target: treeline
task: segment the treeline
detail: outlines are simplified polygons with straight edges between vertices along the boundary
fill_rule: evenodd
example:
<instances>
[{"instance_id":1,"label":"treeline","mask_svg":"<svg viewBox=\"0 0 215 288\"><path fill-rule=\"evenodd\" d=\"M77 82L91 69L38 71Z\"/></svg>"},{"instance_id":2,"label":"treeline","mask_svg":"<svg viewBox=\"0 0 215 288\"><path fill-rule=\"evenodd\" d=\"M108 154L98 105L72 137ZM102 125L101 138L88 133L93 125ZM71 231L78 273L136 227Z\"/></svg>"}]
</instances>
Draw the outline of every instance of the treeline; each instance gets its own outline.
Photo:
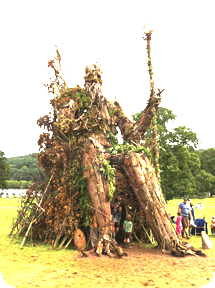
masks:
<instances>
[{"instance_id":1,"label":"treeline","mask_svg":"<svg viewBox=\"0 0 215 288\"><path fill-rule=\"evenodd\" d=\"M37 181L42 181L45 179L45 175L44 175L39 167L39 163L37 160L37 155L35 152L34 154L30 154L25 156L22 156L7 158L7 163L9 164L10 168L10 180L7 180L7 182L8 188L15 189L20 189L18 188L27 189L32 182Z\"/></svg>"},{"instance_id":2,"label":"treeline","mask_svg":"<svg viewBox=\"0 0 215 288\"><path fill-rule=\"evenodd\" d=\"M4 155L4 152L0 150L0 189L7 189L7 180L11 179L10 178L10 166L7 162L7 160Z\"/></svg>"},{"instance_id":3,"label":"treeline","mask_svg":"<svg viewBox=\"0 0 215 288\"><path fill-rule=\"evenodd\" d=\"M215 174L215 148L210 148L210 149L198 151L198 155L201 163L201 169L207 173L213 176L213 180L210 183L208 187L208 189L211 195L215 195L215 180L214 182ZM200 186L204 186L204 181L201 181Z\"/></svg>"},{"instance_id":4,"label":"treeline","mask_svg":"<svg viewBox=\"0 0 215 288\"><path fill-rule=\"evenodd\" d=\"M28 189L30 185L33 182L31 181L21 181L11 180L7 180L7 188L10 189Z\"/></svg>"}]
</instances>

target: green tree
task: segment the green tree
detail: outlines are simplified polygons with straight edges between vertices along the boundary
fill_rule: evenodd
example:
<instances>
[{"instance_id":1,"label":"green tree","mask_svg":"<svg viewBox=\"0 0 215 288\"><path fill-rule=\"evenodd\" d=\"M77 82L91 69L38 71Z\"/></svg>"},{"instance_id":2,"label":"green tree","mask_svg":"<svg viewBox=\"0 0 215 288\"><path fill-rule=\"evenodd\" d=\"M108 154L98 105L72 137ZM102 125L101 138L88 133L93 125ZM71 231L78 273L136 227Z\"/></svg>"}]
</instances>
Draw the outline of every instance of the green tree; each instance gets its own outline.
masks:
<instances>
[{"instance_id":1,"label":"green tree","mask_svg":"<svg viewBox=\"0 0 215 288\"><path fill-rule=\"evenodd\" d=\"M22 172L21 169L19 169L11 167L11 179L13 180L20 181L21 179Z\"/></svg>"},{"instance_id":2,"label":"green tree","mask_svg":"<svg viewBox=\"0 0 215 288\"><path fill-rule=\"evenodd\" d=\"M210 193L211 197L213 194L215 183L215 175L214 177L211 173L207 173L205 170L201 170L199 174L197 176L197 193L195 193L199 196L204 195L208 195Z\"/></svg>"},{"instance_id":3,"label":"green tree","mask_svg":"<svg viewBox=\"0 0 215 288\"><path fill-rule=\"evenodd\" d=\"M160 155L159 159L161 187L166 200L170 200L174 197L180 197L197 195L201 195L208 192L214 180L212 175L201 169L201 164L198 153L195 149L198 143L197 135L191 129L181 126L170 131L167 128L167 122L176 120L176 115L171 110L161 107L157 111L157 126L159 137ZM153 129L149 128L144 139L146 146L151 146L152 130ZM142 112L135 115L134 118L138 119Z\"/></svg>"},{"instance_id":4,"label":"green tree","mask_svg":"<svg viewBox=\"0 0 215 288\"><path fill-rule=\"evenodd\" d=\"M161 186L166 199L166 200L170 200L174 197L182 197L186 195L194 195L196 188L195 178L190 168L190 163L193 167L193 155L189 151L187 147L177 145L177 146L167 148L160 153L160 158L159 160L161 172Z\"/></svg>"},{"instance_id":5,"label":"green tree","mask_svg":"<svg viewBox=\"0 0 215 288\"><path fill-rule=\"evenodd\" d=\"M8 163L7 164L7 160L4 156L4 152L0 151L0 189L5 189L7 188L7 184L6 180L9 180L10 178L10 167Z\"/></svg>"},{"instance_id":6,"label":"green tree","mask_svg":"<svg viewBox=\"0 0 215 288\"><path fill-rule=\"evenodd\" d=\"M215 148L208 148L210 149L202 150L198 151L198 153L201 163L201 168L205 170L206 172L212 174L215 178ZM215 195L215 182L212 182L210 187L209 190L211 194L212 195L210 196Z\"/></svg>"}]
</instances>

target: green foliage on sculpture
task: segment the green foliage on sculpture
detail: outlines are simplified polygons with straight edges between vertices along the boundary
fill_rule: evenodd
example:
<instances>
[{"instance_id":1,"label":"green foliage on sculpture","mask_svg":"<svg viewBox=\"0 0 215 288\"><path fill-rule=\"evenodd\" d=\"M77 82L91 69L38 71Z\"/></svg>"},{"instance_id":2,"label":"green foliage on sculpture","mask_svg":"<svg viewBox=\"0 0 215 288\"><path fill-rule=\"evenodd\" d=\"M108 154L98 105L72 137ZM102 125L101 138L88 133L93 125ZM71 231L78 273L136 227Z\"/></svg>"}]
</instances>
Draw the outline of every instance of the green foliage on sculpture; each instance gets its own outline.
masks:
<instances>
[{"instance_id":1,"label":"green foliage on sculpture","mask_svg":"<svg viewBox=\"0 0 215 288\"><path fill-rule=\"evenodd\" d=\"M116 188L115 185L115 177L116 169L111 166L109 161L103 161L102 166L101 164L100 172L101 170L106 178L107 178L108 182L108 196L110 200L111 201L114 195L114 192Z\"/></svg>"},{"instance_id":2,"label":"green foliage on sculpture","mask_svg":"<svg viewBox=\"0 0 215 288\"><path fill-rule=\"evenodd\" d=\"M77 189L80 193L80 197L81 215L82 219L84 219L84 223L82 223L86 226L84 227L89 226L89 222L92 220L92 216L90 211L91 201L88 191L87 186L87 178L83 176L84 166L82 166L79 170L77 174L76 183L76 187Z\"/></svg>"},{"instance_id":3,"label":"green foliage on sculpture","mask_svg":"<svg viewBox=\"0 0 215 288\"><path fill-rule=\"evenodd\" d=\"M151 149L148 147L143 146L139 145L132 145L125 141L124 140L123 144L119 144L118 141L117 137L111 133L107 133L107 138L112 146L106 150L107 153L116 154L120 153L124 154L139 153L144 153L150 160L152 156L151 153Z\"/></svg>"}]
</instances>

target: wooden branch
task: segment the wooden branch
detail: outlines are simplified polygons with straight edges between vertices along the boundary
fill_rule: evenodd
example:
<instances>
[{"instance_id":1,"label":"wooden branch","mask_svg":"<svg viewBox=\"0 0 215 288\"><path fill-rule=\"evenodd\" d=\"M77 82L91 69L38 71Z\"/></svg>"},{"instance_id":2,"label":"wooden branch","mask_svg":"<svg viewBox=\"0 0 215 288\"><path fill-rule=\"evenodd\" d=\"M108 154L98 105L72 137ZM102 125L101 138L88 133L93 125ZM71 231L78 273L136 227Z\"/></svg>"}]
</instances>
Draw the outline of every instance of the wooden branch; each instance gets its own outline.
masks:
<instances>
[{"instance_id":1,"label":"wooden branch","mask_svg":"<svg viewBox=\"0 0 215 288\"><path fill-rule=\"evenodd\" d=\"M137 236L136 235L134 231L132 231L132 233L138 242L138 243L142 243L141 242Z\"/></svg>"},{"instance_id":2,"label":"wooden branch","mask_svg":"<svg viewBox=\"0 0 215 288\"><path fill-rule=\"evenodd\" d=\"M66 249L69 245L71 242L73 238L71 236L71 238L64 247Z\"/></svg>"},{"instance_id":3,"label":"wooden branch","mask_svg":"<svg viewBox=\"0 0 215 288\"><path fill-rule=\"evenodd\" d=\"M142 226L144 230L146 233L146 234L148 237L151 243L151 244L155 244L154 243L148 233L144 226Z\"/></svg>"},{"instance_id":4,"label":"wooden branch","mask_svg":"<svg viewBox=\"0 0 215 288\"><path fill-rule=\"evenodd\" d=\"M60 133L68 142L69 140L69 139L60 129Z\"/></svg>"},{"instance_id":5,"label":"wooden branch","mask_svg":"<svg viewBox=\"0 0 215 288\"><path fill-rule=\"evenodd\" d=\"M35 201L34 203L37 205L39 209L41 209L44 213L45 210Z\"/></svg>"},{"instance_id":6,"label":"wooden branch","mask_svg":"<svg viewBox=\"0 0 215 288\"><path fill-rule=\"evenodd\" d=\"M59 246L59 248L62 248L63 245L67 239L67 235L64 235L64 236Z\"/></svg>"},{"instance_id":7,"label":"wooden branch","mask_svg":"<svg viewBox=\"0 0 215 288\"><path fill-rule=\"evenodd\" d=\"M53 177L54 173L53 173L50 178L45 190L43 194L39 203L39 207L42 209L41 205L45 194L46 194L47 191Z\"/></svg>"},{"instance_id":8,"label":"wooden branch","mask_svg":"<svg viewBox=\"0 0 215 288\"><path fill-rule=\"evenodd\" d=\"M102 213L102 212L88 204L87 203L88 206L98 212L102 215L108 218L110 217L106 215Z\"/></svg>"},{"instance_id":9,"label":"wooden branch","mask_svg":"<svg viewBox=\"0 0 215 288\"><path fill-rule=\"evenodd\" d=\"M36 222L37 219L42 215L45 210L43 211L33 220L31 222L26 233L22 242L20 248L22 248L25 242L27 237L28 237L28 235L33 223Z\"/></svg>"},{"instance_id":10,"label":"wooden branch","mask_svg":"<svg viewBox=\"0 0 215 288\"><path fill-rule=\"evenodd\" d=\"M22 248L25 242L25 241L28 236L28 234L30 230L33 223L33 221L31 221L31 222L26 233L22 242L20 248Z\"/></svg>"}]
</instances>

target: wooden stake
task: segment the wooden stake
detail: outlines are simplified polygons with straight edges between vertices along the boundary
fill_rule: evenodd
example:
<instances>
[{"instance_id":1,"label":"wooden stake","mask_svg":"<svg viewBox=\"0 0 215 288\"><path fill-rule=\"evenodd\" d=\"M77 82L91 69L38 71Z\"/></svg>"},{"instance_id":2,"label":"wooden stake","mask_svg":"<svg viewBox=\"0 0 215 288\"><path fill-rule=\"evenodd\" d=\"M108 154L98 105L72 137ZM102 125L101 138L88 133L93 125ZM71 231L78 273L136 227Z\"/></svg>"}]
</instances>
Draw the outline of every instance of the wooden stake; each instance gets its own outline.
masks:
<instances>
[{"instance_id":1,"label":"wooden stake","mask_svg":"<svg viewBox=\"0 0 215 288\"><path fill-rule=\"evenodd\" d=\"M32 230L32 225L30 231L31 229L31 245L33 245Z\"/></svg>"},{"instance_id":2,"label":"wooden stake","mask_svg":"<svg viewBox=\"0 0 215 288\"><path fill-rule=\"evenodd\" d=\"M139 239L136 235L134 231L132 232L134 236L139 243L141 243L141 241Z\"/></svg>"},{"instance_id":3,"label":"wooden stake","mask_svg":"<svg viewBox=\"0 0 215 288\"><path fill-rule=\"evenodd\" d=\"M54 174L52 174L47 185L42 197L41 198L40 203L39 201L39 205L40 207L44 196L46 193L50 183L52 179Z\"/></svg>"},{"instance_id":4,"label":"wooden stake","mask_svg":"<svg viewBox=\"0 0 215 288\"><path fill-rule=\"evenodd\" d=\"M22 242L20 248L22 248L26 240L26 238L27 238L32 225L37 219L38 218L42 215L45 210L39 214L34 220L32 220L24 237Z\"/></svg>"},{"instance_id":5,"label":"wooden stake","mask_svg":"<svg viewBox=\"0 0 215 288\"><path fill-rule=\"evenodd\" d=\"M39 208L44 212L46 211L35 201L34 203L39 207L37 208Z\"/></svg>"},{"instance_id":6,"label":"wooden stake","mask_svg":"<svg viewBox=\"0 0 215 288\"><path fill-rule=\"evenodd\" d=\"M30 230L33 223L33 221L31 221L31 222L26 233L22 242L20 248L22 248L25 242L27 237L28 237L28 234Z\"/></svg>"},{"instance_id":7,"label":"wooden stake","mask_svg":"<svg viewBox=\"0 0 215 288\"><path fill-rule=\"evenodd\" d=\"M144 229L151 243L151 244L155 244L154 243L151 238L147 232L147 231L144 226L142 226Z\"/></svg>"},{"instance_id":8,"label":"wooden stake","mask_svg":"<svg viewBox=\"0 0 215 288\"><path fill-rule=\"evenodd\" d=\"M59 246L59 248L62 248L63 245L67 239L67 235L65 235Z\"/></svg>"},{"instance_id":9,"label":"wooden stake","mask_svg":"<svg viewBox=\"0 0 215 288\"><path fill-rule=\"evenodd\" d=\"M53 246L53 248L57 248L56 247L62 235L60 232L57 236Z\"/></svg>"},{"instance_id":10,"label":"wooden stake","mask_svg":"<svg viewBox=\"0 0 215 288\"><path fill-rule=\"evenodd\" d=\"M65 249L68 247L71 242L73 238L71 236L71 238L64 247L65 247Z\"/></svg>"}]
</instances>

